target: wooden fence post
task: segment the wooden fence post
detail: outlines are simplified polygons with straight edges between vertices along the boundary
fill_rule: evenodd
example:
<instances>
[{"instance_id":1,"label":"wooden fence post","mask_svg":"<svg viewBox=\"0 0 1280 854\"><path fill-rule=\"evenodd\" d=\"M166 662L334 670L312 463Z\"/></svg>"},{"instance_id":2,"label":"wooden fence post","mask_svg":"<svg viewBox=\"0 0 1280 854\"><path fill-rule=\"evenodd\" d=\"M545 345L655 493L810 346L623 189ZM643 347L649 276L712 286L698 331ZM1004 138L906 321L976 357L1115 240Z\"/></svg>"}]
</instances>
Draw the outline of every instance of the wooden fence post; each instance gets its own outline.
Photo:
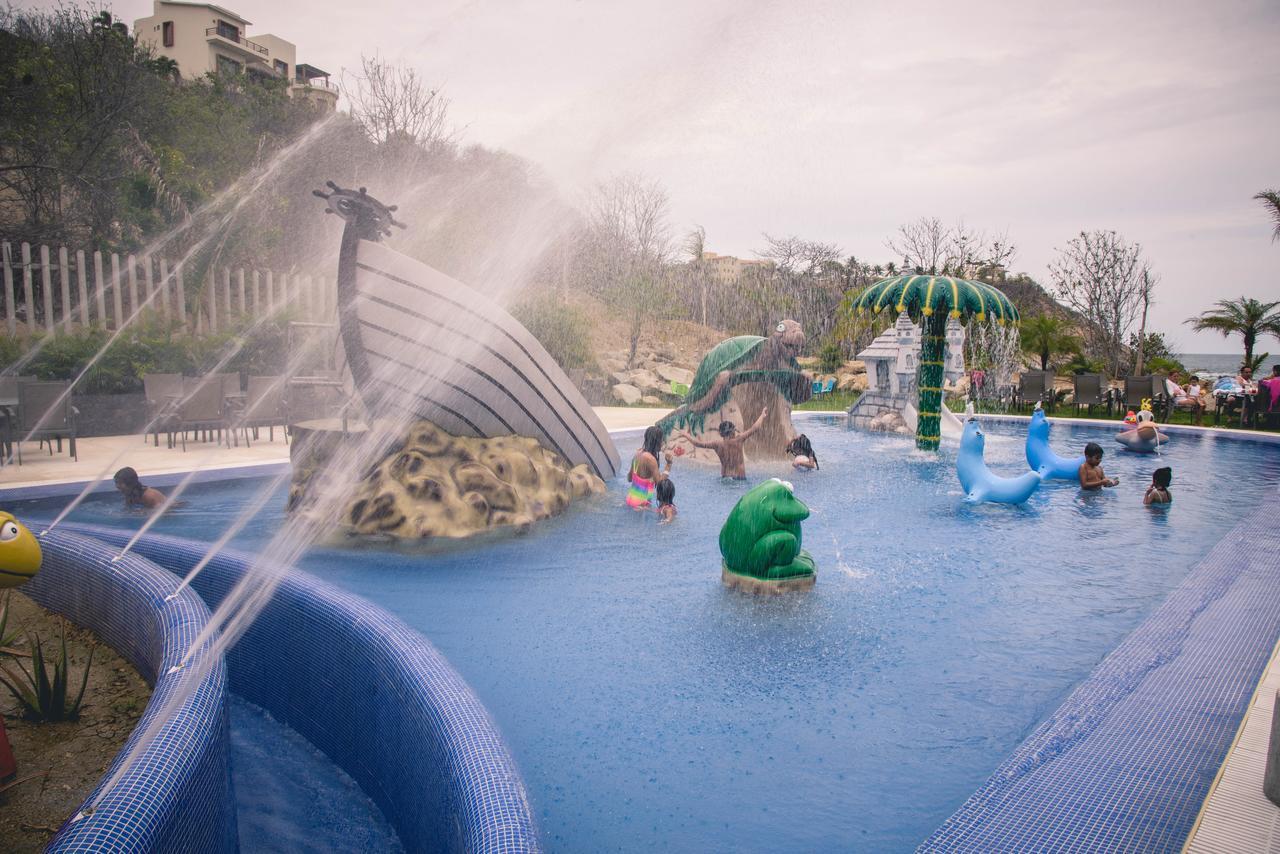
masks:
<instances>
[{"instance_id":1,"label":"wooden fence post","mask_svg":"<svg viewBox=\"0 0 1280 854\"><path fill-rule=\"evenodd\" d=\"M161 315L166 322L171 318L170 307L170 271L168 265L167 259L162 258L159 260L160 278L159 286L160 292Z\"/></svg>"},{"instance_id":2,"label":"wooden fence post","mask_svg":"<svg viewBox=\"0 0 1280 854\"><path fill-rule=\"evenodd\" d=\"M268 270L266 273L266 296L267 310L268 314L274 314L275 310L274 277L272 271Z\"/></svg>"},{"instance_id":3,"label":"wooden fence post","mask_svg":"<svg viewBox=\"0 0 1280 854\"><path fill-rule=\"evenodd\" d=\"M87 328L91 325L89 302L89 293L87 283L87 265L84 250L76 250L76 262L79 298L79 307L82 326Z\"/></svg>"},{"instance_id":4,"label":"wooden fence post","mask_svg":"<svg viewBox=\"0 0 1280 854\"><path fill-rule=\"evenodd\" d=\"M73 314L71 296L69 260L69 254L66 247L62 246L59 250L59 265L62 306L62 319L64 332L69 333L71 332Z\"/></svg>"},{"instance_id":5,"label":"wooden fence post","mask_svg":"<svg viewBox=\"0 0 1280 854\"><path fill-rule=\"evenodd\" d=\"M245 276L243 268L239 268L237 273L238 310L243 324L246 317L246 299Z\"/></svg>"},{"instance_id":6,"label":"wooden fence post","mask_svg":"<svg viewBox=\"0 0 1280 854\"><path fill-rule=\"evenodd\" d=\"M16 316L15 293L12 266L12 249L10 243L6 242L0 245L0 259L2 259L7 330L10 336L16 336Z\"/></svg>"},{"instance_id":7,"label":"wooden fence post","mask_svg":"<svg viewBox=\"0 0 1280 854\"><path fill-rule=\"evenodd\" d=\"M98 319L105 330L109 325L105 304L105 287L102 254L96 249L93 254L95 278L95 297Z\"/></svg>"},{"instance_id":8,"label":"wooden fence post","mask_svg":"<svg viewBox=\"0 0 1280 854\"><path fill-rule=\"evenodd\" d=\"M124 325L124 317L122 307L121 282L121 276L119 262L119 257L117 253L112 253L111 258L112 273L113 307L116 326L116 330L122 329Z\"/></svg>"},{"instance_id":9,"label":"wooden fence post","mask_svg":"<svg viewBox=\"0 0 1280 854\"><path fill-rule=\"evenodd\" d=\"M29 334L34 332L36 320L35 315L34 289L32 277L32 270L31 251L29 243L23 241L22 246L23 284L24 296L27 315L26 322L27 330Z\"/></svg>"},{"instance_id":10,"label":"wooden fence post","mask_svg":"<svg viewBox=\"0 0 1280 854\"><path fill-rule=\"evenodd\" d=\"M49 246L42 244L40 248L42 293L42 298L46 331L51 334L55 332L53 300L53 290L51 280L51 268Z\"/></svg>"},{"instance_id":11,"label":"wooden fence post","mask_svg":"<svg viewBox=\"0 0 1280 854\"><path fill-rule=\"evenodd\" d=\"M256 269L252 271L252 309L256 319L261 316L260 272Z\"/></svg>"},{"instance_id":12,"label":"wooden fence post","mask_svg":"<svg viewBox=\"0 0 1280 854\"><path fill-rule=\"evenodd\" d=\"M136 314L140 307L138 285L137 268L137 261L134 255L128 254L126 257L126 263L130 302L130 310L132 314Z\"/></svg>"},{"instance_id":13,"label":"wooden fence post","mask_svg":"<svg viewBox=\"0 0 1280 854\"><path fill-rule=\"evenodd\" d=\"M153 276L153 265L151 255L145 255L141 258L143 266L143 276L142 281L144 294L143 301L153 313L157 312L157 306L155 300L155 284ZM167 301L163 301L165 304L166 311L161 315L167 317Z\"/></svg>"},{"instance_id":14,"label":"wooden fence post","mask_svg":"<svg viewBox=\"0 0 1280 854\"><path fill-rule=\"evenodd\" d=\"M176 281L177 291L174 306L176 318L184 330L187 328L187 314L185 290L183 275L184 266L181 262L176 265Z\"/></svg>"},{"instance_id":15,"label":"wooden fence post","mask_svg":"<svg viewBox=\"0 0 1280 854\"><path fill-rule=\"evenodd\" d=\"M223 285L222 289L223 303L223 315L224 325L229 327L230 323L231 309L231 272L230 268L225 268L223 275Z\"/></svg>"},{"instance_id":16,"label":"wooden fence post","mask_svg":"<svg viewBox=\"0 0 1280 854\"><path fill-rule=\"evenodd\" d=\"M208 330L210 334L217 334L217 305L215 276L211 267L206 274L206 285L205 289L208 303Z\"/></svg>"}]
</instances>

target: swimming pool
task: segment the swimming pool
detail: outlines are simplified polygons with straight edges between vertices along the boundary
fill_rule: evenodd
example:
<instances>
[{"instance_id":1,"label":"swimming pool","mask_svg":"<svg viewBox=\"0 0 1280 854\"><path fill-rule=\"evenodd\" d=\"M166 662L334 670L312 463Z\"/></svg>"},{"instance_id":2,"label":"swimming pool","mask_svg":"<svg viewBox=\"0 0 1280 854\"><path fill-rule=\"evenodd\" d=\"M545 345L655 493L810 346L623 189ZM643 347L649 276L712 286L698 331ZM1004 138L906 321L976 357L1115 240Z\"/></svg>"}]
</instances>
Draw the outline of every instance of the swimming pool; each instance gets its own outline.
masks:
<instances>
[{"instance_id":1,"label":"swimming pool","mask_svg":"<svg viewBox=\"0 0 1280 854\"><path fill-rule=\"evenodd\" d=\"M924 839L1183 577L1245 510L1280 483L1280 448L1179 434L1162 460L1120 453L1106 431L1055 424L1053 444L1062 454L1092 438L1107 448L1106 469L1123 480L1120 489L1086 497L1068 483L1050 483L1023 508L963 505L954 473L954 447L937 456L920 454L903 438L846 433L838 420L806 421L824 469L808 475L754 468L751 475L786 474L815 513L805 526L805 544L819 563L819 585L809 594L761 600L721 589L715 534L744 487L723 485L708 470L676 466L678 522L661 527L620 507L621 489L519 538L435 556L320 548L305 558L304 568L386 606L431 638L475 689L495 717L520 763L549 850L808 850L834 848L908 850ZM255 488L254 481L201 485L190 503L156 526L163 533L213 540ZM987 459L1002 474L1022 472L1022 426L988 424ZM1167 511L1141 507L1141 492L1156 464L1173 465L1175 505ZM74 518L129 527L139 524L106 496L88 500ZM281 511L276 509L251 524L237 545L249 551L269 536ZM46 514L62 502L38 502L23 511Z\"/></svg>"}]
</instances>

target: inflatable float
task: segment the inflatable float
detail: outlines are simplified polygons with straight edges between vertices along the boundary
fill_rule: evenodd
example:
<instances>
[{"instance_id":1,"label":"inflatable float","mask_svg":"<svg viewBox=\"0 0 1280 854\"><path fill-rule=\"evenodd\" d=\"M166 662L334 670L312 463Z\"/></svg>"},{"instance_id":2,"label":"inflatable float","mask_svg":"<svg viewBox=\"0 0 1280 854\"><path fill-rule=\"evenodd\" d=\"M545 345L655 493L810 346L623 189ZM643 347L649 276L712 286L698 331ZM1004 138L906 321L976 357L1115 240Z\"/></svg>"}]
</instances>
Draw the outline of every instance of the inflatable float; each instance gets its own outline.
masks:
<instances>
[{"instance_id":1,"label":"inflatable float","mask_svg":"<svg viewBox=\"0 0 1280 854\"><path fill-rule=\"evenodd\" d=\"M1125 429L1116 436L1116 440L1127 450L1138 453L1152 453L1157 452L1160 446L1166 444L1169 439L1168 435L1159 431L1156 425L1148 404L1144 401L1143 409L1139 412L1132 426ZM1131 424L1127 416L1125 420L1126 425Z\"/></svg>"},{"instance_id":2,"label":"inflatable float","mask_svg":"<svg viewBox=\"0 0 1280 854\"><path fill-rule=\"evenodd\" d=\"M1031 420L1027 435L1025 452L1027 461L1032 469L1038 471L1043 479L1078 480L1080 466L1085 462L1084 454L1074 457L1062 457L1053 452L1049 444L1050 423L1038 403Z\"/></svg>"},{"instance_id":3,"label":"inflatable float","mask_svg":"<svg viewBox=\"0 0 1280 854\"><path fill-rule=\"evenodd\" d=\"M988 469L983 458L985 439L976 419L971 419L965 424L956 466L958 478L966 494L965 501L971 503L985 502L1015 504L1024 503L1040 486L1042 478L1038 471L1030 471L1018 477L1008 478L997 476Z\"/></svg>"}]
</instances>

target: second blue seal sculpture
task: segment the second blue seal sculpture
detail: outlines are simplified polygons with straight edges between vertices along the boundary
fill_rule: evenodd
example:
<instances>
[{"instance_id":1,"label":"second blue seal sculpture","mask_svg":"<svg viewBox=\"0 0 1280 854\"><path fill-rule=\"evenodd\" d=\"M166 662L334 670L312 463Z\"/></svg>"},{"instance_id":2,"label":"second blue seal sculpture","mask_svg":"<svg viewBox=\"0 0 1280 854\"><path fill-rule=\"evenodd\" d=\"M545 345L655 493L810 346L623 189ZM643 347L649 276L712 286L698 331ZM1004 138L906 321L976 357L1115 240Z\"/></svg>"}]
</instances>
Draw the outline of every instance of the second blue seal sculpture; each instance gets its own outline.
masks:
<instances>
[{"instance_id":1,"label":"second blue seal sculpture","mask_svg":"<svg viewBox=\"0 0 1280 854\"><path fill-rule=\"evenodd\" d=\"M1024 503L1040 486L1042 478L1038 471L1028 472L1018 477L1008 478L997 476L988 469L984 460L985 438L976 419L972 418L965 423L956 466L959 479L966 494L965 501L971 503L983 502L1017 504Z\"/></svg>"},{"instance_id":2,"label":"second blue seal sculpture","mask_svg":"<svg viewBox=\"0 0 1280 854\"><path fill-rule=\"evenodd\" d=\"M1077 481L1080 466L1084 463L1084 455L1070 458L1059 456L1049 446L1050 423L1041 407L1037 404L1028 429L1025 452L1027 461L1031 468L1039 472L1042 478Z\"/></svg>"}]
</instances>

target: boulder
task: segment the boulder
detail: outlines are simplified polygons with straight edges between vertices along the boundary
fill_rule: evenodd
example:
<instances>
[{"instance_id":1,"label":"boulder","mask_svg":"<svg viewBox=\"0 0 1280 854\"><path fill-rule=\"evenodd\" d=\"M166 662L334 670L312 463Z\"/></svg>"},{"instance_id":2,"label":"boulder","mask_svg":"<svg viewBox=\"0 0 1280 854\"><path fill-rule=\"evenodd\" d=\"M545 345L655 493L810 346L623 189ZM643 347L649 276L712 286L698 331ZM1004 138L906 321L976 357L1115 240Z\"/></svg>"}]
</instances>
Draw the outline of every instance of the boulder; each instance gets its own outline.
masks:
<instances>
[{"instance_id":1,"label":"boulder","mask_svg":"<svg viewBox=\"0 0 1280 854\"><path fill-rule=\"evenodd\" d=\"M837 389L841 391L857 391L861 392L866 390L868 385L867 376L865 372L858 374L843 374L838 378Z\"/></svg>"},{"instance_id":2,"label":"boulder","mask_svg":"<svg viewBox=\"0 0 1280 854\"><path fill-rule=\"evenodd\" d=\"M841 371L853 374L865 374L867 370L865 363L859 360L850 360L845 363Z\"/></svg>"},{"instance_id":3,"label":"boulder","mask_svg":"<svg viewBox=\"0 0 1280 854\"><path fill-rule=\"evenodd\" d=\"M630 382L630 371L618 370L616 371L611 371L609 375L612 380L616 383L620 383L625 384Z\"/></svg>"},{"instance_id":4,"label":"boulder","mask_svg":"<svg viewBox=\"0 0 1280 854\"><path fill-rule=\"evenodd\" d=\"M656 392L668 389L669 385L665 383L654 373L647 369L640 369L631 372L627 381L631 385L643 391L651 391Z\"/></svg>"},{"instance_id":5,"label":"boulder","mask_svg":"<svg viewBox=\"0 0 1280 854\"><path fill-rule=\"evenodd\" d=\"M639 403L642 397L642 392L634 386L626 383L617 383L612 388L612 393L615 399L626 405L633 405Z\"/></svg>"},{"instance_id":6,"label":"boulder","mask_svg":"<svg viewBox=\"0 0 1280 854\"><path fill-rule=\"evenodd\" d=\"M644 404L650 406L660 407L665 405L663 400L659 397L654 395L643 395L640 401Z\"/></svg>"},{"instance_id":7,"label":"boulder","mask_svg":"<svg viewBox=\"0 0 1280 854\"><path fill-rule=\"evenodd\" d=\"M684 368L669 364L659 364L656 370L657 374L663 379L672 382L680 383L688 386L692 384L694 376L694 372Z\"/></svg>"},{"instance_id":8,"label":"boulder","mask_svg":"<svg viewBox=\"0 0 1280 854\"><path fill-rule=\"evenodd\" d=\"M893 411L885 411L873 417L868 425L868 430L880 432L905 433L909 432L900 413Z\"/></svg>"}]
</instances>

